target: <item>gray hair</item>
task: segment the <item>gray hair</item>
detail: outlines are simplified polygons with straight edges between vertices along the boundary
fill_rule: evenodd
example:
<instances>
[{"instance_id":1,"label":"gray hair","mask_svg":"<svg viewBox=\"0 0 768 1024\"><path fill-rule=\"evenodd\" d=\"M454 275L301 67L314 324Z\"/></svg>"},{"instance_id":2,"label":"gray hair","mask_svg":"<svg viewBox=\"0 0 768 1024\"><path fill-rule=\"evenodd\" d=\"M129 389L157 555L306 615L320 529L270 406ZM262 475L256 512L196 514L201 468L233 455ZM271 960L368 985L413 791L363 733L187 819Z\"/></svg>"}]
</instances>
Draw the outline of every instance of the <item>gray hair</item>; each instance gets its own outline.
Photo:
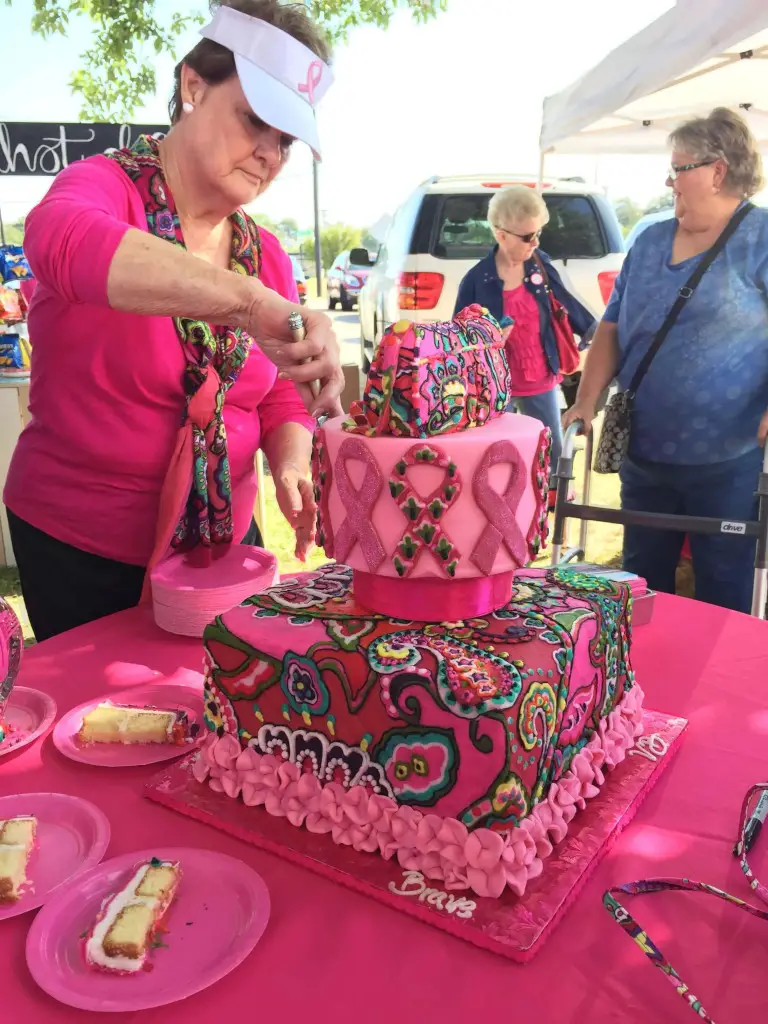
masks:
<instances>
[{"instance_id":1,"label":"gray hair","mask_svg":"<svg viewBox=\"0 0 768 1024\"><path fill-rule=\"evenodd\" d=\"M690 120L673 131L669 137L669 145L691 155L696 161L723 160L728 167L723 184L725 190L741 197L751 197L761 190L764 184L762 161L755 139L746 122L739 114L727 108L720 107L713 110L708 116Z\"/></svg>"},{"instance_id":2,"label":"gray hair","mask_svg":"<svg viewBox=\"0 0 768 1024\"><path fill-rule=\"evenodd\" d=\"M537 191L527 186L514 186L497 192L491 198L488 209L488 220L493 228L503 228L510 224L515 224L526 218L532 218L541 219L543 225L549 222L549 212L545 203Z\"/></svg>"}]
</instances>

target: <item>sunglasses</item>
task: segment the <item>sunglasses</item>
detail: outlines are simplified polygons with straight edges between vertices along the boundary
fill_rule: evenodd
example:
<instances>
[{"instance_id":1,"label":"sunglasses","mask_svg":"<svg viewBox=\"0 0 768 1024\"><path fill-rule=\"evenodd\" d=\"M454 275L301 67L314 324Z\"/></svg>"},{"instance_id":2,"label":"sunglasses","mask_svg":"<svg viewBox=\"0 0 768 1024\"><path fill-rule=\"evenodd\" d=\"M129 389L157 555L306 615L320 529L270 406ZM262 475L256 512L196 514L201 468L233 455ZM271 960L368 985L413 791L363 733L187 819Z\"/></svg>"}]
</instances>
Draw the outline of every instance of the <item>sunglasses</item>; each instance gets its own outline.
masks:
<instances>
[{"instance_id":1,"label":"sunglasses","mask_svg":"<svg viewBox=\"0 0 768 1024\"><path fill-rule=\"evenodd\" d=\"M507 235L517 238L527 244L531 244L540 240L544 228L525 234L520 234L498 226L496 230L497 230Z\"/></svg>"},{"instance_id":2,"label":"sunglasses","mask_svg":"<svg viewBox=\"0 0 768 1024\"><path fill-rule=\"evenodd\" d=\"M699 162L681 165L671 165L668 171L668 176L670 180L675 181L680 174L707 166L712 166L717 160L708 160Z\"/></svg>"}]
</instances>

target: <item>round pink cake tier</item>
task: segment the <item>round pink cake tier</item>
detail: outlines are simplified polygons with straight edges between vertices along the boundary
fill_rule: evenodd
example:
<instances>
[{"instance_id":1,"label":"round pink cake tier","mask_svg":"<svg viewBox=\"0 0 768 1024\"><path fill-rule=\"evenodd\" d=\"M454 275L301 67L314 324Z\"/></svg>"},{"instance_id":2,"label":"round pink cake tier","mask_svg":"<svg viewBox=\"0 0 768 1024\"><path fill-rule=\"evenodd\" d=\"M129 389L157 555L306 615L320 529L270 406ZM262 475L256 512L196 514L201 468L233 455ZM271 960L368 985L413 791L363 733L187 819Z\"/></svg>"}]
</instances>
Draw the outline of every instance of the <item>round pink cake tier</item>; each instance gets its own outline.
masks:
<instances>
[{"instance_id":1,"label":"round pink cake tier","mask_svg":"<svg viewBox=\"0 0 768 1024\"><path fill-rule=\"evenodd\" d=\"M321 526L326 553L360 573L393 581L427 581L440 582L485 580L498 574L509 574L527 564L538 550L545 514L547 475L543 470L548 452L549 434L537 419L506 413L484 426L432 438L367 437L343 431L343 417L328 421L319 433L315 477L319 493Z\"/></svg>"}]
</instances>

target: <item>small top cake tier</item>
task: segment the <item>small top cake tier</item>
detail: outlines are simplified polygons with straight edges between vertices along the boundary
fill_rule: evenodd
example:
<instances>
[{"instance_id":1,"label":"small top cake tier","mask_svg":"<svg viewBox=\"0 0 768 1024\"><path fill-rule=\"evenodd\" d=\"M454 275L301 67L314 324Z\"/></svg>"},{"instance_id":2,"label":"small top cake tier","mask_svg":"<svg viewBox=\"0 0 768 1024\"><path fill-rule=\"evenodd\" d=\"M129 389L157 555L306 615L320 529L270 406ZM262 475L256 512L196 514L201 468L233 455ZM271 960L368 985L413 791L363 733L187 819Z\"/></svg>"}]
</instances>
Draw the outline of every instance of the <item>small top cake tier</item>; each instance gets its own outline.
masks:
<instances>
[{"instance_id":1,"label":"small top cake tier","mask_svg":"<svg viewBox=\"0 0 768 1024\"><path fill-rule=\"evenodd\" d=\"M342 416L329 421L316 433L313 469L318 503L318 541L328 556L355 568L354 589L358 601L377 613L428 621L452 620L485 613L510 599L513 572L531 562L547 534L546 502L548 482L549 432L537 419L506 413L480 429L420 440L411 437L363 436L347 433Z\"/></svg>"},{"instance_id":2,"label":"small top cake tier","mask_svg":"<svg viewBox=\"0 0 768 1024\"><path fill-rule=\"evenodd\" d=\"M362 435L424 438L462 431L488 422L504 412L509 402L510 378L499 324L481 306L475 304L463 310L451 323L419 324L402 321L387 329L376 351L361 401L353 403L345 430Z\"/></svg>"},{"instance_id":3,"label":"small top cake tier","mask_svg":"<svg viewBox=\"0 0 768 1024\"><path fill-rule=\"evenodd\" d=\"M537 419L504 413L509 400L510 378L499 325L480 306L470 306L449 323L425 325L402 322L387 331L375 355L361 402L352 405L351 418L336 417L316 432L312 471L318 506L318 541L328 556L352 567L355 598L360 604L380 614L426 621L450 621L482 615L509 602L514 572L534 559L545 537L550 434Z\"/></svg>"}]
</instances>

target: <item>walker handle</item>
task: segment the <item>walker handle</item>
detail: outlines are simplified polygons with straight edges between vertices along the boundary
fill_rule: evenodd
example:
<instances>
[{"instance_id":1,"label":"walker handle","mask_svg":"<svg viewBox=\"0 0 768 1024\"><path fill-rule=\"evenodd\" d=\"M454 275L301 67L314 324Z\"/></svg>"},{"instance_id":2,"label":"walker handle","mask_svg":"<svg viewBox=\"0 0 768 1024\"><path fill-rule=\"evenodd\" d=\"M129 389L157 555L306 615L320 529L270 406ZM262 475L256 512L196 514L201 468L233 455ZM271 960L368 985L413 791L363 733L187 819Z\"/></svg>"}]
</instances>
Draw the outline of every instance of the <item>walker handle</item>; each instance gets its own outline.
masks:
<instances>
[{"instance_id":1,"label":"walker handle","mask_svg":"<svg viewBox=\"0 0 768 1024\"><path fill-rule=\"evenodd\" d=\"M562 451L562 458L573 459L576 437L583 436L586 431L586 425L584 421L579 419L572 422L566 430L563 438Z\"/></svg>"}]
</instances>

